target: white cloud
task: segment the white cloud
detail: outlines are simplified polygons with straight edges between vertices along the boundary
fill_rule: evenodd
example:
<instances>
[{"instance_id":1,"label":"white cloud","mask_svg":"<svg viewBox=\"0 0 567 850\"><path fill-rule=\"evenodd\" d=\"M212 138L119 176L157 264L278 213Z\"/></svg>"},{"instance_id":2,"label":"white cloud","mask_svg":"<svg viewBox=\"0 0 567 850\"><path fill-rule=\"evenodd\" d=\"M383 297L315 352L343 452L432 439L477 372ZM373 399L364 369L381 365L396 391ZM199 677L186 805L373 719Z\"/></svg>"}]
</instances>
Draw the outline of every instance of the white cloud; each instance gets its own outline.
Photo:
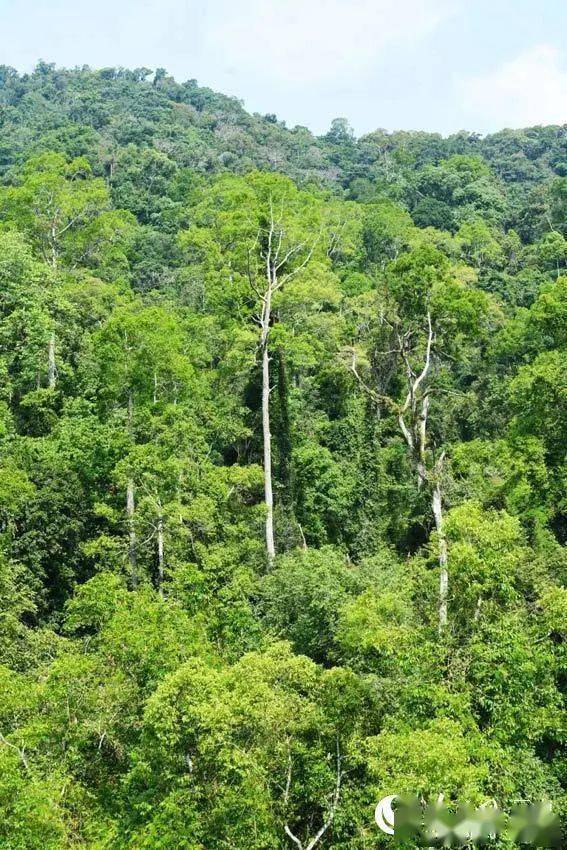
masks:
<instances>
[{"instance_id":1,"label":"white cloud","mask_svg":"<svg viewBox=\"0 0 567 850\"><path fill-rule=\"evenodd\" d=\"M539 44L527 50L488 73L461 80L458 85L459 92L464 101L463 109L473 116L475 126L484 125L483 129L489 130L498 127L520 127L541 124L561 124L567 121L567 67L559 50L548 44Z\"/></svg>"},{"instance_id":2,"label":"white cloud","mask_svg":"<svg viewBox=\"0 0 567 850\"><path fill-rule=\"evenodd\" d=\"M261 0L233 0L228 3L210 3L202 33L204 40L200 47L222 62L226 70L239 75L252 73L262 78L291 85L305 83L310 85L343 80L355 80L380 63L382 53L387 49L401 46L410 47L431 32L455 7L460 0L344 0L284 0L268 3Z\"/></svg>"}]
</instances>

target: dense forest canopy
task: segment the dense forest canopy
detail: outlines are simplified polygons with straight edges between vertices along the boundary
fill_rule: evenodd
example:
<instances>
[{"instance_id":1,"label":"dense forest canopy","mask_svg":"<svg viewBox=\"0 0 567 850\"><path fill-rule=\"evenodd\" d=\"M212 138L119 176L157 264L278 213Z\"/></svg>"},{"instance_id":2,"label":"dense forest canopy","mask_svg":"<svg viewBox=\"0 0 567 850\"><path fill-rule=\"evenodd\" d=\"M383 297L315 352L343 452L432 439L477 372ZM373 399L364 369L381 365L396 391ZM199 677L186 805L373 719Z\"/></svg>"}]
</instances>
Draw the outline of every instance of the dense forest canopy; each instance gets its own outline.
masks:
<instances>
[{"instance_id":1,"label":"dense forest canopy","mask_svg":"<svg viewBox=\"0 0 567 850\"><path fill-rule=\"evenodd\" d=\"M406 792L510 808L521 801L551 800L557 811L567 814L565 735L567 599L565 440L567 417L567 127L536 127L481 136L381 131L357 139L342 118L321 138L269 115L249 115L239 101L170 77L164 69L61 69L41 62L31 75L0 67L0 845L7 850L262 850L387 847L391 840L374 825L373 808L384 795Z\"/></svg>"}]
</instances>

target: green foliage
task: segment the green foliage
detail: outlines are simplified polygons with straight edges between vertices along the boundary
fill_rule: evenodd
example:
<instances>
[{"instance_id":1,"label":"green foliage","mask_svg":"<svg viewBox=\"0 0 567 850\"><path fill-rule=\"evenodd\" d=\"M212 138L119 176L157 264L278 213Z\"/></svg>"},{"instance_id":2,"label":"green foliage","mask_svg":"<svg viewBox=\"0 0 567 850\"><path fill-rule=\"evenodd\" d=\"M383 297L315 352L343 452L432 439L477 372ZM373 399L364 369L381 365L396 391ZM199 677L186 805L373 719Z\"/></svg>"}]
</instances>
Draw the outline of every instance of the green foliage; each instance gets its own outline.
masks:
<instances>
[{"instance_id":1,"label":"green foliage","mask_svg":"<svg viewBox=\"0 0 567 850\"><path fill-rule=\"evenodd\" d=\"M262 612L267 627L280 637L291 640L296 651L323 662L333 655L337 627L343 606L362 584L363 580L356 570L345 562L344 556L331 547L284 555L274 570L263 581L261 586Z\"/></svg>"},{"instance_id":2,"label":"green foliage","mask_svg":"<svg viewBox=\"0 0 567 850\"><path fill-rule=\"evenodd\" d=\"M412 217L415 224L419 227L433 227L440 230L453 231L455 224L455 219L454 214L450 205L444 201L433 197L426 197L419 201L412 211Z\"/></svg>"},{"instance_id":3,"label":"green foliage","mask_svg":"<svg viewBox=\"0 0 567 850\"><path fill-rule=\"evenodd\" d=\"M248 115L240 103L190 82L179 84L162 69L62 69L41 62L31 75L0 68L0 841L5 850L278 850L296 845L355 850L385 845L372 820L379 798L403 791L510 807L518 801L548 799L567 812L564 734L567 628L565 482L567 291L565 238L566 166L562 128L540 127L479 136L377 131L357 140L343 118L321 139L269 116ZM267 274L279 275L269 314L269 406L277 556L266 570L260 325ZM270 237L279 245L279 268L266 268ZM447 623L443 622L441 585L447 548Z\"/></svg>"}]
</instances>

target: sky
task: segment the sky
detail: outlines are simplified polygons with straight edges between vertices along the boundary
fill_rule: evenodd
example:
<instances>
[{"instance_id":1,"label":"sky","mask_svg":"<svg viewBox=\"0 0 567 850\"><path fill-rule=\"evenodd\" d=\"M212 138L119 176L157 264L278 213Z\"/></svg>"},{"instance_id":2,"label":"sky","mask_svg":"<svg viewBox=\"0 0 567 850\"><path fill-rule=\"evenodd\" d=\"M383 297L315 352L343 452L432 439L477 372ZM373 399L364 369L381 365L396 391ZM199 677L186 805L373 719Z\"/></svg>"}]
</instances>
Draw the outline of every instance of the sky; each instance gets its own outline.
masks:
<instances>
[{"instance_id":1,"label":"sky","mask_svg":"<svg viewBox=\"0 0 567 850\"><path fill-rule=\"evenodd\" d=\"M508 127L567 122L567 0L207 0L6 0L0 0L0 64L10 65L22 72L32 70L38 59L69 67L87 64L93 67L163 67L180 82L190 79L242 100L249 112L274 113L289 125L302 124L317 133L325 133L334 117L347 117L357 135L379 128L437 131L445 134L463 129L485 133Z\"/></svg>"}]
</instances>

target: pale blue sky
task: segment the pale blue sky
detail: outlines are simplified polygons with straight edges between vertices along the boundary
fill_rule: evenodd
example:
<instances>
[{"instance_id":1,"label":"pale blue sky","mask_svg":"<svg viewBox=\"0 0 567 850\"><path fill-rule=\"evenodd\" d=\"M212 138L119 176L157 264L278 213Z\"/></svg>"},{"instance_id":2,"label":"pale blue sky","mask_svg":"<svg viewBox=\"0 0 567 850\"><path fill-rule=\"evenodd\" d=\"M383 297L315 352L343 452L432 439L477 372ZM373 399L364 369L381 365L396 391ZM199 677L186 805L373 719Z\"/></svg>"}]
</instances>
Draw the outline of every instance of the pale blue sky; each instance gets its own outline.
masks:
<instances>
[{"instance_id":1,"label":"pale blue sky","mask_svg":"<svg viewBox=\"0 0 567 850\"><path fill-rule=\"evenodd\" d=\"M40 59L62 65L164 67L180 81L195 77L201 84L241 98L250 111L274 112L290 125L303 124L320 133L326 130L334 116L347 116L358 134L377 128L438 130L445 133L465 129L487 132L507 126L567 122L567 0L207 0L0 0L0 62L26 72Z\"/></svg>"}]
</instances>

